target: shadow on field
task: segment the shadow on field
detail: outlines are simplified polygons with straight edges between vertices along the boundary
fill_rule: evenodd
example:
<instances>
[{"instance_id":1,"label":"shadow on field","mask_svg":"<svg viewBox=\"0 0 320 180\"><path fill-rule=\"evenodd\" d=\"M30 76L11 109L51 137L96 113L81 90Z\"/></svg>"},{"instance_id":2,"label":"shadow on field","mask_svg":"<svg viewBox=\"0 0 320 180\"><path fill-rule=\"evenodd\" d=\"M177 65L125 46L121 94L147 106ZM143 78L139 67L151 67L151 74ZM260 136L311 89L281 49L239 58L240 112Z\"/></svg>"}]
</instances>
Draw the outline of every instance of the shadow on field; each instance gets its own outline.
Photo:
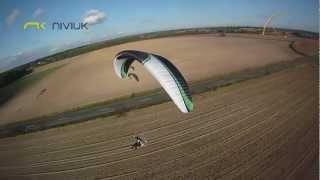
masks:
<instances>
[{"instance_id":1,"label":"shadow on field","mask_svg":"<svg viewBox=\"0 0 320 180\"><path fill-rule=\"evenodd\" d=\"M0 108L7 102L12 98L37 82L46 77L60 68L65 65L61 65L59 66L50 68L40 72L34 73L32 73L17 80L4 87L0 88Z\"/></svg>"}]
</instances>

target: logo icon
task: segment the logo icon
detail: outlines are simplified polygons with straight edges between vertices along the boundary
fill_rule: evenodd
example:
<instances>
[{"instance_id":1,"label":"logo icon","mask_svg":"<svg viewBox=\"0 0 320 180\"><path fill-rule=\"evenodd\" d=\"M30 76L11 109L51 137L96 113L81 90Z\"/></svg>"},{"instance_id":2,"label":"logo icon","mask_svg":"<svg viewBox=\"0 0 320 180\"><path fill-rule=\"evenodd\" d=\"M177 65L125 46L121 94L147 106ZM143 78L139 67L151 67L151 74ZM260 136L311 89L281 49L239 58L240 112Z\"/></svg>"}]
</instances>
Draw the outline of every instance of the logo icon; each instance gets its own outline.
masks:
<instances>
[{"instance_id":1,"label":"logo icon","mask_svg":"<svg viewBox=\"0 0 320 180\"><path fill-rule=\"evenodd\" d=\"M40 30L44 30L45 28L45 23L41 23L36 21L29 21L25 23L23 27L23 29L36 28L34 29Z\"/></svg>"}]
</instances>

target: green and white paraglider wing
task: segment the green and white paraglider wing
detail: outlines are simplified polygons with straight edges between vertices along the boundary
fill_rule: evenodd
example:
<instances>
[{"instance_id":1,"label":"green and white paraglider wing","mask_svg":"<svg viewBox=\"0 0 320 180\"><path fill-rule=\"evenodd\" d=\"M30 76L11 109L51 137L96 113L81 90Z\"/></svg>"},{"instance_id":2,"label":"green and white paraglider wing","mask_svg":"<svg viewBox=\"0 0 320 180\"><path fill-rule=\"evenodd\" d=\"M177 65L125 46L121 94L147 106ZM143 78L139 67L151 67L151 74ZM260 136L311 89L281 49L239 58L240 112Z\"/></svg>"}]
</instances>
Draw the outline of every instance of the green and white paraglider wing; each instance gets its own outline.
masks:
<instances>
[{"instance_id":1,"label":"green and white paraglider wing","mask_svg":"<svg viewBox=\"0 0 320 180\"><path fill-rule=\"evenodd\" d=\"M154 54L138 51L126 50L128 51L122 51L117 54L113 62L115 71L117 75L121 78L128 78L128 73L130 66L133 62L135 60L143 64L144 66L151 74L161 85L176 105L182 112L187 113L193 111L193 106L192 99L190 95L188 86L185 80L182 75L174 65L168 60L160 56Z\"/></svg>"}]
</instances>

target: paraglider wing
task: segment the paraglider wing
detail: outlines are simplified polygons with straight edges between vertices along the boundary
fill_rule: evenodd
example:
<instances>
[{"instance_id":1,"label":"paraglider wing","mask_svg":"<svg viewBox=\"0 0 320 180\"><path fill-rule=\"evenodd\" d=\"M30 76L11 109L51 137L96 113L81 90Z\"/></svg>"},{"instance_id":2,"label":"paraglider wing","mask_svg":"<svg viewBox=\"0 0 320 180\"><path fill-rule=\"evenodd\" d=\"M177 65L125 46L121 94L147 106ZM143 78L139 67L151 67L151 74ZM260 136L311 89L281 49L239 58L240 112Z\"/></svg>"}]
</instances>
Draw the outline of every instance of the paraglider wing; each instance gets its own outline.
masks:
<instances>
[{"instance_id":1,"label":"paraglider wing","mask_svg":"<svg viewBox=\"0 0 320 180\"><path fill-rule=\"evenodd\" d=\"M144 65L144 66L161 85L168 94L173 101L181 111L185 113L189 112L193 110L193 105L191 97L189 93L189 89L187 84L181 73L178 70L170 61L161 56L149 53L139 51L135 51L127 50L128 51L123 51L117 54L114 60L114 68L116 73L120 78L124 78L128 77L128 71L130 67L134 60L136 60Z\"/></svg>"}]
</instances>

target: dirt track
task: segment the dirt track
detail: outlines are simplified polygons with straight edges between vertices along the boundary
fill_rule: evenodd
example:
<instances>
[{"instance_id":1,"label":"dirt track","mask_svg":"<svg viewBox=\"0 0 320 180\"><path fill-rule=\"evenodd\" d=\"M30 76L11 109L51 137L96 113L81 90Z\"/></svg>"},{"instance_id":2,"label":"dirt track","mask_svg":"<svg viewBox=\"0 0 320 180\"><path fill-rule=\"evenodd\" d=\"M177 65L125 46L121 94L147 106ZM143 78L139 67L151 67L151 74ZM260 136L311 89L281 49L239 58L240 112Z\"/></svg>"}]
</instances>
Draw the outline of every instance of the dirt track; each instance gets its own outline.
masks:
<instances>
[{"instance_id":1,"label":"dirt track","mask_svg":"<svg viewBox=\"0 0 320 180\"><path fill-rule=\"evenodd\" d=\"M0 178L24 179L126 179L139 178L149 179L156 178L167 179L171 178L192 179L210 177L220 179L249 179L253 178L264 179L316 179L317 145L318 130L317 113L318 105L316 95L318 84L316 71L310 64L297 67L257 79L244 82L214 91L195 96L196 109L193 113L186 115L179 112L171 102L142 109L111 117L25 135L12 138L0 139ZM135 151L130 149L129 145L133 142L132 136L138 134L144 136L148 141L147 146Z\"/></svg>"},{"instance_id":2,"label":"dirt track","mask_svg":"<svg viewBox=\"0 0 320 180\"><path fill-rule=\"evenodd\" d=\"M71 58L67 60L48 65L48 67L64 64L66 65L38 83L19 94L0 108L0 124L5 124L27 119L52 113L59 112L85 105L128 95L160 87L159 85L139 63L134 64L136 70L134 71L139 77L141 81L138 83L131 80L121 80L115 75L112 64L112 60L115 54L120 51L126 49L133 49L142 50L159 54L172 60L188 81L196 81L217 75L221 75L236 71L282 61L292 60L300 56L298 55L289 48L289 40L277 39L271 37L263 38L257 35L216 37L215 35L194 35L190 36L172 37L133 42L102 49ZM46 93L39 95L43 89L47 89Z\"/></svg>"}]
</instances>

